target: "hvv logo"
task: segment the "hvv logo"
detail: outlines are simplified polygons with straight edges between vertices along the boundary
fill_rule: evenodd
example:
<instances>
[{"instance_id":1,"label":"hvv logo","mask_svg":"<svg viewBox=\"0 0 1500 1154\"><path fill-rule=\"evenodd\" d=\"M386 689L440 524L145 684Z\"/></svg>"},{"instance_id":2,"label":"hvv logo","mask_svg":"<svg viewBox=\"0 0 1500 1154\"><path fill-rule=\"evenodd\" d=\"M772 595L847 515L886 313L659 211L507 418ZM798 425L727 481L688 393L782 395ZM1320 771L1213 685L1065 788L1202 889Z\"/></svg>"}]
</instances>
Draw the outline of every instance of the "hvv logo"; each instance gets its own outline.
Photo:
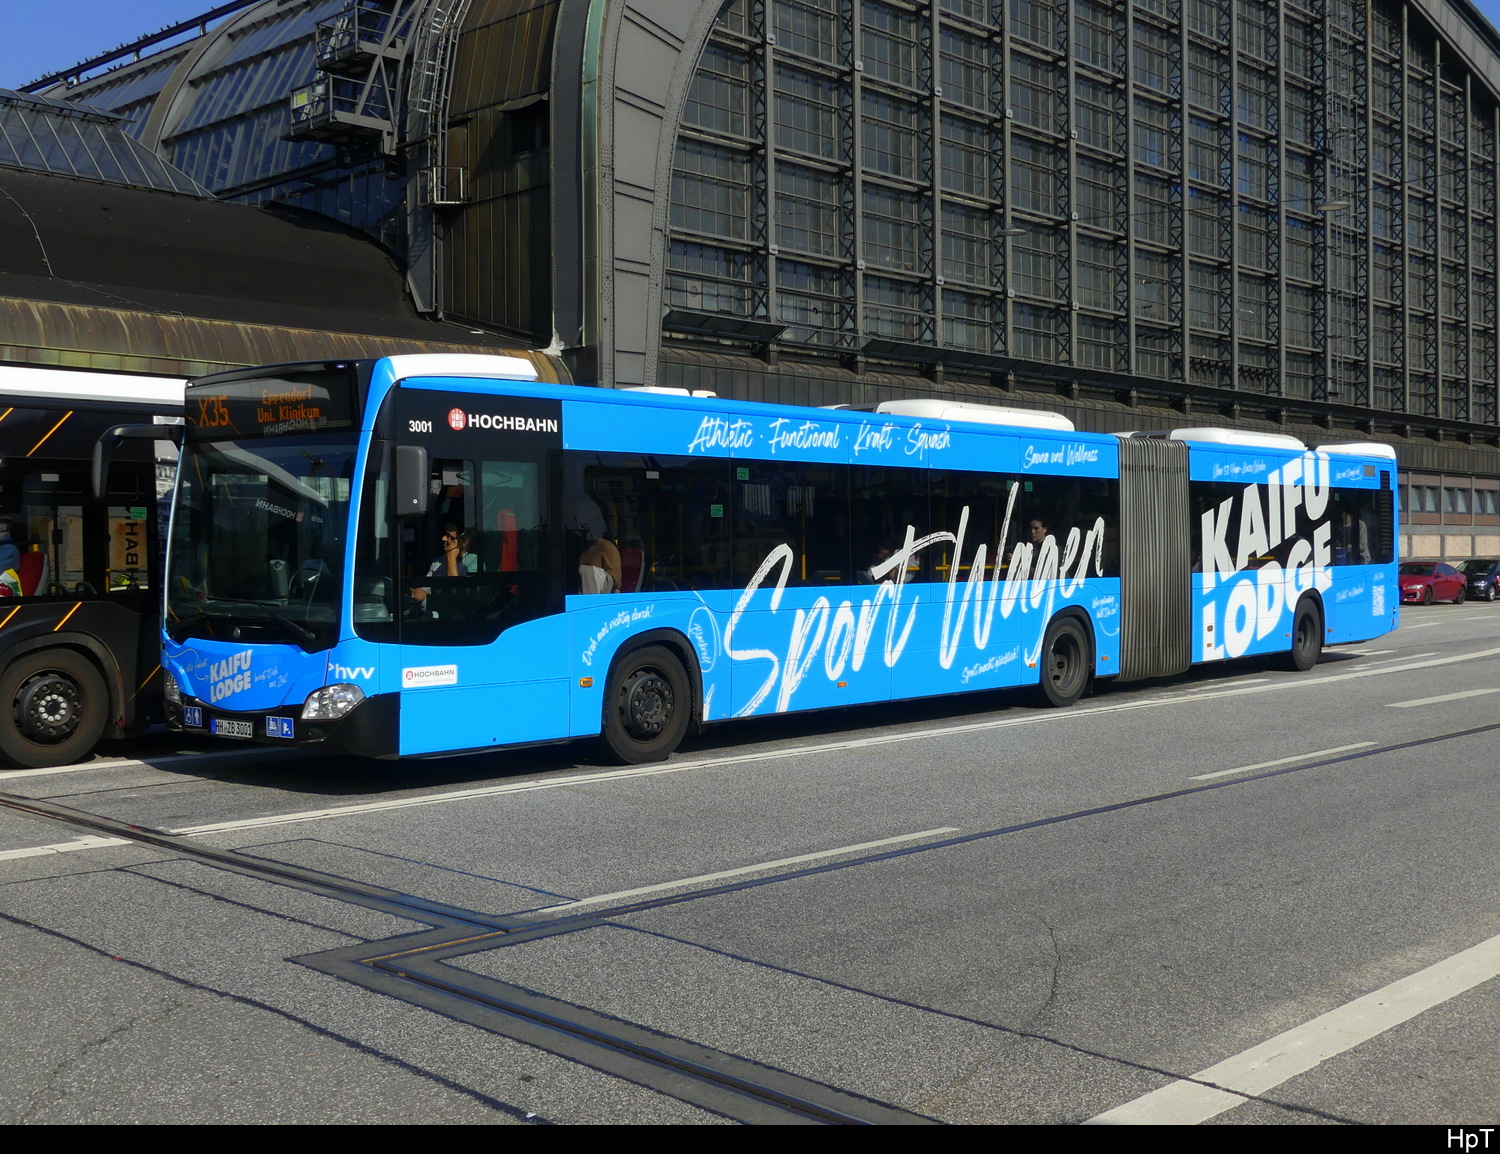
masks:
<instances>
[{"instance_id":1,"label":"hvv logo","mask_svg":"<svg viewBox=\"0 0 1500 1154\"><path fill-rule=\"evenodd\" d=\"M329 679L352 680L374 677L374 667L347 667L334 663L329 666Z\"/></svg>"}]
</instances>

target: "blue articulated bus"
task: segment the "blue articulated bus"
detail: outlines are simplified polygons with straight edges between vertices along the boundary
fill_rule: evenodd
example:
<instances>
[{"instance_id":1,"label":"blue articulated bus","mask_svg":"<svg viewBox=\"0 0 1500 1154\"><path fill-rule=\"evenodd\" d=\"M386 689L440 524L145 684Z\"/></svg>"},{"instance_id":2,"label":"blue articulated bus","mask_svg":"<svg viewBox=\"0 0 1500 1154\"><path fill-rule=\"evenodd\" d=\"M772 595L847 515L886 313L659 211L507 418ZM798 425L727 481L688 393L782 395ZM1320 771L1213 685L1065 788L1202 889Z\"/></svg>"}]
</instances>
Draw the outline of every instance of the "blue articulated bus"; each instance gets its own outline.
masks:
<instances>
[{"instance_id":1,"label":"blue articulated bus","mask_svg":"<svg viewBox=\"0 0 1500 1154\"><path fill-rule=\"evenodd\" d=\"M1196 663L1269 653L1309 669L1325 645L1376 638L1397 625L1395 459L1384 445L1329 445L1310 450L1292 438L1215 429L1123 436L1078 433L1060 414L931 400L890 401L866 410L793 408L658 391L539 384L528 362L504 357L396 356L364 361L286 365L217 375L188 386L188 422L171 525L164 626L169 714L174 727L275 745L313 745L375 757L425 756L593 737L626 764L666 758L690 729L735 717L1028 686L1053 705L1072 705L1096 677L1130 680L1176 674Z\"/></svg>"}]
</instances>

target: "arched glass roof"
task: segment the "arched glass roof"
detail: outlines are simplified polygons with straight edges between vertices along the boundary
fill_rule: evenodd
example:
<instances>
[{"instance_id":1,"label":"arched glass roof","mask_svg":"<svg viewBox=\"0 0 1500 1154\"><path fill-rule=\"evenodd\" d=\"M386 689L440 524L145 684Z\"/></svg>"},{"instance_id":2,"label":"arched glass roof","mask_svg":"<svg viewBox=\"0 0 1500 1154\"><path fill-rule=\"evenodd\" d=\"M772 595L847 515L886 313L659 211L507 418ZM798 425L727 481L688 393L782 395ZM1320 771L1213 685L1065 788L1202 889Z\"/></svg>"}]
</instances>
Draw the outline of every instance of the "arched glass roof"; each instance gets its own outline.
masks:
<instances>
[{"instance_id":1,"label":"arched glass roof","mask_svg":"<svg viewBox=\"0 0 1500 1154\"><path fill-rule=\"evenodd\" d=\"M124 131L117 116L50 99L0 89L0 167L67 176L90 181L204 197L209 193L181 171L160 159Z\"/></svg>"}]
</instances>

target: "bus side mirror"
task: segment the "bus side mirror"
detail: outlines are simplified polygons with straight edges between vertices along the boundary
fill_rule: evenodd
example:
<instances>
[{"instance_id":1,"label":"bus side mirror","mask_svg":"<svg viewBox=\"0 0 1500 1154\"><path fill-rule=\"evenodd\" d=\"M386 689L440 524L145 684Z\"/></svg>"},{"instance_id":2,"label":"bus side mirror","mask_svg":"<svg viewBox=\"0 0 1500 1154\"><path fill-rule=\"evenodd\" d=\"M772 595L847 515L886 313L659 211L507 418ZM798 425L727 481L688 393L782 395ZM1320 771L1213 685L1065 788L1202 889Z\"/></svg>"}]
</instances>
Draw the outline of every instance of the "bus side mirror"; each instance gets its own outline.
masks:
<instances>
[{"instance_id":1,"label":"bus side mirror","mask_svg":"<svg viewBox=\"0 0 1500 1154\"><path fill-rule=\"evenodd\" d=\"M399 445L395 447L395 482L394 489L395 511L397 517L423 516L428 512L430 467L427 449L421 446Z\"/></svg>"},{"instance_id":2,"label":"bus side mirror","mask_svg":"<svg viewBox=\"0 0 1500 1154\"><path fill-rule=\"evenodd\" d=\"M124 439L171 440L180 447L182 442L183 429L181 425L134 424L123 424L114 426L105 431L94 445L92 457L91 482L92 496L97 500L104 496L111 455Z\"/></svg>"}]
</instances>

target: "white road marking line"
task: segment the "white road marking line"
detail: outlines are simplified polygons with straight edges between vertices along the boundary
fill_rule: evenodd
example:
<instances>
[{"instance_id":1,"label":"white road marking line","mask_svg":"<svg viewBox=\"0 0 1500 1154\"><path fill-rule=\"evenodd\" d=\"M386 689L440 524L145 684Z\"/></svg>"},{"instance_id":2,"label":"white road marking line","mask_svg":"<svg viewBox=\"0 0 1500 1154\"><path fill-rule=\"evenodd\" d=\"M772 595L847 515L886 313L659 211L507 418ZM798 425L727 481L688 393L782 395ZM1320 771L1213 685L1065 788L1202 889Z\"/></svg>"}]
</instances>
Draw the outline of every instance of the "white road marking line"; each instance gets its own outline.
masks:
<instances>
[{"instance_id":1,"label":"white road marking line","mask_svg":"<svg viewBox=\"0 0 1500 1154\"><path fill-rule=\"evenodd\" d=\"M1443 623L1438 621L1430 621L1418 624L1410 625L1403 624L1400 628L1403 630L1412 630L1431 627Z\"/></svg>"},{"instance_id":2,"label":"white road marking line","mask_svg":"<svg viewBox=\"0 0 1500 1154\"><path fill-rule=\"evenodd\" d=\"M232 759L257 754L264 755L273 751L272 747L260 746L193 753L167 754L150 759L134 758L102 758L79 764L23 770L0 770L0 787L9 781L24 778L74 773L81 771L133 767L152 769L168 769L190 763L212 760Z\"/></svg>"},{"instance_id":3,"label":"white road marking line","mask_svg":"<svg viewBox=\"0 0 1500 1154\"><path fill-rule=\"evenodd\" d=\"M846 854L871 850L920 839L959 832L959 827L941 827L934 829L785 858L687 878L589 897L542 908L531 912L538 913L568 912L582 907L612 902L664 891L727 879L757 872L822 860Z\"/></svg>"},{"instance_id":4,"label":"white road marking line","mask_svg":"<svg viewBox=\"0 0 1500 1154\"><path fill-rule=\"evenodd\" d=\"M1221 688L1225 682L1233 681L1238 685L1244 685L1268 683L1271 679L1267 677L1261 678L1248 678L1243 680L1234 678L1222 678L1202 684L1183 688L1180 692L1185 693L1195 693L1210 689Z\"/></svg>"},{"instance_id":5,"label":"white road marking line","mask_svg":"<svg viewBox=\"0 0 1500 1154\"><path fill-rule=\"evenodd\" d=\"M1419 661L1415 659L1429 654L1416 654L1401 658L1410 664L1394 664L1388 661L1368 664L1381 666L1377 668L1366 667L1345 673L1278 681L1257 691L1266 691L1286 689L1300 689L1367 677L1434 667L1500 656L1500 647L1470 653Z\"/></svg>"},{"instance_id":6,"label":"white road marking line","mask_svg":"<svg viewBox=\"0 0 1500 1154\"><path fill-rule=\"evenodd\" d=\"M9 781L25 778L66 774L102 768L115 768L127 765L143 765L137 759L109 759L104 761L63 766L21 770L0 770L0 786Z\"/></svg>"},{"instance_id":7,"label":"white road marking line","mask_svg":"<svg viewBox=\"0 0 1500 1154\"><path fill-rule=\"evenodd\" d=\"M1387 703L1388 708L1408 708L1434 704L1497 693L1500 693L1500 687L1495 687L1456 692L1438 696L1392 703Z\"/></svg>"},{"instance_id":8,"label":"white road marking line","mask_svg":"<svg viewBox=\"0 0 1500 1154\"><path fill-rule=\"evenodd\" d=\"M127 839L99 836L85 836L74 841L0 851L0 860L11 860L106 847L133 844Z\"/></svg>"},{"instance_id":9,"label":"white road marking line","mask_svg":"<svg viewBox=\"0 0 1500 1154\"><path fill-rule=\"evenodd\" d=\"M1099 715L1184 704L1184 697L1166 695L1115 704L1059 710L1040 710L1017 716L802 746L769 749L741 754L526 781L441 793L206 824L165 831L180 836L196 836L366 814L457 801L560 788L582 784L686 772L694 770L854 750L960 734L1051 723L1080 722ZM1213 698L1293 689L1302 691L1337 682L1500 656L1500 647L1471 653L1404 664L1380 663L1380 667L1318 677L1302 677L1196 694L1190 699L1193 704Z\"/></svg>"},{"instance_id":10,"label":"white road marking line","mask_svg":"<svg viewBox=\"0 0 1500 1154\"><path fill-rule=\"evenodd\" d=\"M1177 1081L1088 1120L1085 1125L1171 1124L1188 1125L1204 1122L1309 1070L1500 974L1500 939L1499 935L1322 1015L1183 1080Z\"/></svg>"},{"instance_id":11,"label":"white road marking line","mask_svg":"<svg viewBox=\"0 0 1500 1154\"><path fill-rule=\"evenodd\" d=\"M1190 780L1201 781L1241 773L1280 766L1368 747L1376 745L1372 740L1348 745L1304 753L1266 762L1194 776Z\"/></svg>"},{"instance_id":12,"label":"white road marking line","mask_svg":"<svg viewBox=\"0 0 1500 1154\"><path fill-rule=\"evenodd\" d=\"M1430 651L1421 653L1407 654L1402 654L1396 657L1387 658L1383 661L1379 662L1371 662L1367 664L1384 664L1390 661L1407 660L1415 660L1436 655L1438 651ZM1397 651L1381 651L1387 653L1392 653Z\"/></svg>"}]
</instances>

